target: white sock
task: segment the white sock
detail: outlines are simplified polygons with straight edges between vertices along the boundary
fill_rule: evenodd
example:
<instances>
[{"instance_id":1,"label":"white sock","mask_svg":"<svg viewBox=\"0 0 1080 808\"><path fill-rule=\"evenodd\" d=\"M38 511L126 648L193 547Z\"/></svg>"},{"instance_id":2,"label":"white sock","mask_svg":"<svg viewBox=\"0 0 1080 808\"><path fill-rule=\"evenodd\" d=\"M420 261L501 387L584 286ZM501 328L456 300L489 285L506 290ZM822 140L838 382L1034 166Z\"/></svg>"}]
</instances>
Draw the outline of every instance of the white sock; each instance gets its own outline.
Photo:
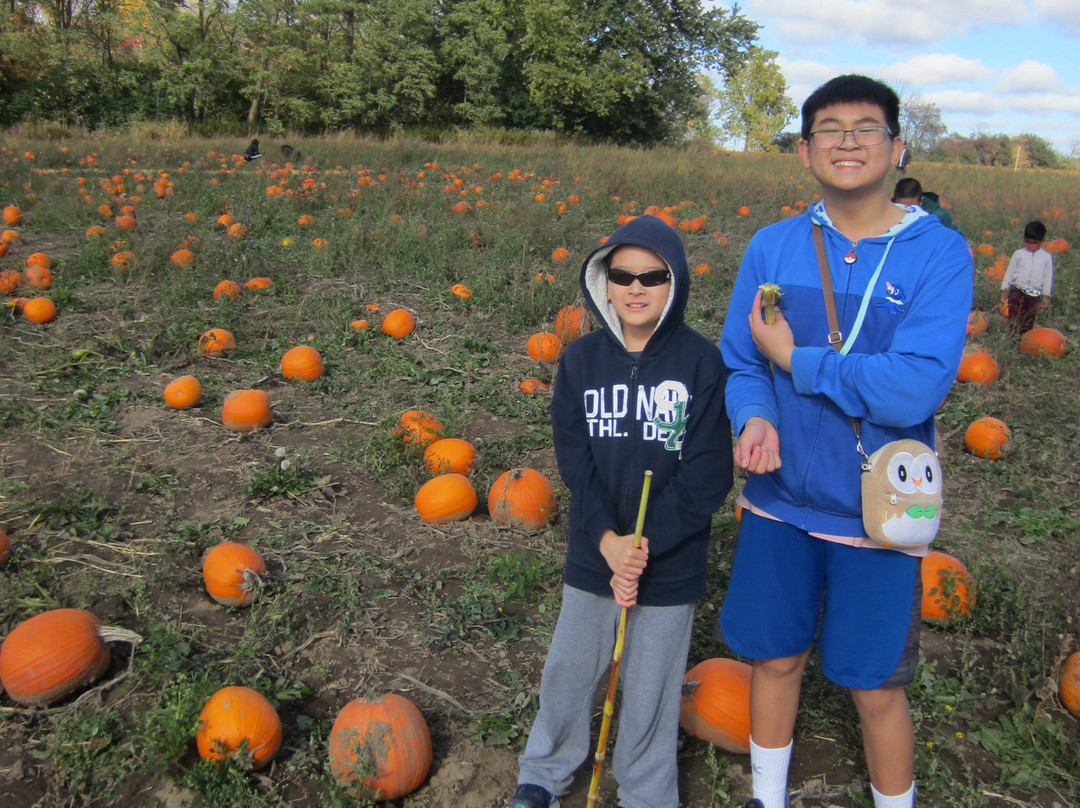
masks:
<instances>
[{"instance_id":1,"label":"white sock","mask_svg":"<svg viewBox=\"0 0 1080 808\"><path fill-rule=\"evenodd\" d=\"M915 786L913 782L908 790L901 794L893 796L887 796L880 793L871 785L875 808L913 808L914 804L915 790Z\"/></svg>"},{"instance_id":2,"label":"white sock","mask_svg":"<svg viewBox=\"0 0 1080 808\"><path fill-rule=\"evenodd\" d=\"M753 796L762 802L765 808L786 808L787 777L792 751L792 742L781 748L765 748L759 746L750 738L750 754L752 773Z\"/></svg>"}]
</instances>

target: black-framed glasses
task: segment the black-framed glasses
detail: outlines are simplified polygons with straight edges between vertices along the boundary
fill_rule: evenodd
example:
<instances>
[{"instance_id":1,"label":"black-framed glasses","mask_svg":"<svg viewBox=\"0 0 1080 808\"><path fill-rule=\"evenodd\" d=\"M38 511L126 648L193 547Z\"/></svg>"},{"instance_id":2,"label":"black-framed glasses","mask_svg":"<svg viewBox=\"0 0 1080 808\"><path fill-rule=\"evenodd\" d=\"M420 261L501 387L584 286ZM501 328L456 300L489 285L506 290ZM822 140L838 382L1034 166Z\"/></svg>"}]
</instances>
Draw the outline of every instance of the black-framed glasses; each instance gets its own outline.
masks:
<instances>
[{"instance_id":1,"label":"black-framed glasses","mask_svg":"<svg viewBox=\"0 0 1080 808\"><path fill-rule=\"evenodd\" d=\"M618 286L628 287L636 280L645 288L656 287L669 281L671 277L671 270L663 269L652 270L636 274L625 270L614 268L608 268L607 277L610 282Z\"/></svg>"},{"instance_id":2,"label":"black-framed glasses","mask_svg":"<svg viewBox=\"0 0 1080 808\"><path fill-rule=\"evenodd\" d=\"M830 149L842 146L848 134L852 135L852 140L857 146L868 147L881 145L893 134L887 126L867 126L849 130L837 129L822 129L810 133L808 140L815 147L821 149Z\"/></svg>"}]
</instances>

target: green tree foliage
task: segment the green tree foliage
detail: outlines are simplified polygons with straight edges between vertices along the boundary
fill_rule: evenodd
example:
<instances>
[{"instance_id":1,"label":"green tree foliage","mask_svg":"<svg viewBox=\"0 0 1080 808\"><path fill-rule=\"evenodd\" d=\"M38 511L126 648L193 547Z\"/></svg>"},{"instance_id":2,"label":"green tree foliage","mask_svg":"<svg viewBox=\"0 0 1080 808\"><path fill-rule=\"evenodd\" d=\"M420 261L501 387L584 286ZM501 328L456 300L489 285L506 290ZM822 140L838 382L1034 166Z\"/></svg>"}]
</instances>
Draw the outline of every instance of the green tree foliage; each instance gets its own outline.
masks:
<instances>
[{"instance_id":1,"label":"green tree foliage","mask_svg":"<svg viewBox=\"0 0 1080 808\"><path fill-rule=\"evenodd\" d=\"M7 97L0 107L0 124L36 117L95 127L145 119L173 118L201 127L312 131L348 127L377 130L411 127L493 126L552 129L614 141L650 143L683 138L707 117L697 81L705 68L727 75L742 67L758 26L734 10L705 6L701 0L84 0L80 1L5 0L0 13L0 86Z\"/></svg>"},{"instance_id":2,"label":"green tree foliage","mask_svg":"<svg viewBox=\"0 0 1080 808\"><path fill-rule=\"evenodd\" d=\"M722 88L716 91L717 113L721 132L729 139L741 143L742 151L777 151L779 133L797 113L798 109L787 95L786 82L775 60L779 53L755 47L750 48L748 59L736 70L728 74Z\"/></svg>"}]
</instances>

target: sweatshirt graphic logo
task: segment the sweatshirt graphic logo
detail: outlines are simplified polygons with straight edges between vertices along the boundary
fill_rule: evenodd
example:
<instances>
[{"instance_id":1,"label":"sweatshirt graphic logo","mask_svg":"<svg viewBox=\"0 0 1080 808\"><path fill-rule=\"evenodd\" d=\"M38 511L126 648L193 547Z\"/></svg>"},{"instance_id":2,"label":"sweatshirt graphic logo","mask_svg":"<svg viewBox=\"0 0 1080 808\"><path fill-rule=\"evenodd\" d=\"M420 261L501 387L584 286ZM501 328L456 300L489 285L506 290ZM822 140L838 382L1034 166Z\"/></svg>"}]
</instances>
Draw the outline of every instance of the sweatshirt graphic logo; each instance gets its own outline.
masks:
<instances>
[{"instance_id":1,"label":"sweatshirt graphic logo","mask_svg":"<svg viewBox=\"0 0 1080 808\"><path fill-rule=\"evenodd\" d=\"M681 450L688 422L687 412L691 397L685 385L681 381L667 380L653 387L637 387L636 401L632 402L629 384L615 384L608 387L591 388L584 391L584 408L590 438L626 438L631 436L631 430L640 430L640 438L645 441L662 443L665 450L676 452Z\"/></svg>"},{"instance_id":2,"label":"sweatshirt graphic logo","mask_svg":"<svg viewBox=\"0 0 1080 808\"><path fill-rule=\"evenodd\" d=\"M894 314L900 314L904 312L906 300L904 291L901 287L886 280L885 285L885 295L884 300L875 301L875 305L880 308L886 308L889 313Z\"/></svg>"}]
</instances>

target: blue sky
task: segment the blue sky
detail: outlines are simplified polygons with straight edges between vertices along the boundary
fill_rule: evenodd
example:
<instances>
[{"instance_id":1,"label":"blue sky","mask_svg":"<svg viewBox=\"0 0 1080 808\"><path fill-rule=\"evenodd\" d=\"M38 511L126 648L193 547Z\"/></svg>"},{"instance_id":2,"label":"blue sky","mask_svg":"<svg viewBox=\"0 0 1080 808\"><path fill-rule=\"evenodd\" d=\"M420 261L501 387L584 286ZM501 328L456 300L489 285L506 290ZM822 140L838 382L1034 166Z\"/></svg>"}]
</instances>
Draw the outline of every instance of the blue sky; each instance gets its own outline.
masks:
<instances>
[{"instance_id":1,"label":"blue sky","mask_svg":"<svg viewBox=\"0 0 1080 808\"><path fill-rule=\"evenodd\" d=\"M744 16L760 24L758 45L778 53L777 61L788 83L788 95L799 107L813 89L836 74L862 72L896 86L903 97L916 97L937 104L947 130L967 136L978 132L1016 134L1029 132L1042 136L1063 154L1080 153L1080 0L810 0L744 0L738 4Z\"/></svg>"}]
</instances>

